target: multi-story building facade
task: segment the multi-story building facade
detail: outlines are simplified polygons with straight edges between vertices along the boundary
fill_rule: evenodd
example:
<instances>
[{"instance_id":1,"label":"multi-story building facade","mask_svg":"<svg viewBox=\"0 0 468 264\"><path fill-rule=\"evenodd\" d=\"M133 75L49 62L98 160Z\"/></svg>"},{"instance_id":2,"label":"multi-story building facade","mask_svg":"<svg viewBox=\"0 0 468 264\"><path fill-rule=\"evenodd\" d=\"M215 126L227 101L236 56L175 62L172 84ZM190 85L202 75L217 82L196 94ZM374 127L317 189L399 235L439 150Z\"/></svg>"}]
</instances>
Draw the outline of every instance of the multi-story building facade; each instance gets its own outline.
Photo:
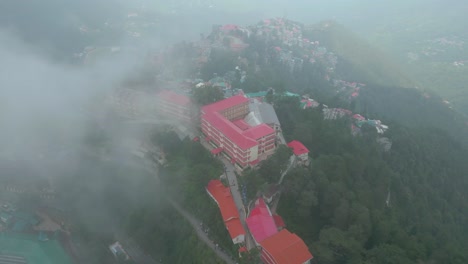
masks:
<instances>
[{"instance_id":1,"label":"multi-story building facade","mask_svg":"<svg viewBox=\"0 0 468 264\"><path fill-rule=\"evenodd\" d=\"M193 108L189 97L185 96L186 95L179 94L169 90L161 90L157 95L157 102L156 107L160 114L165 117L178 119L176 120L180 121L185 122L190 122L192 119Z\"/></svg>"},{"instance_id":2,"label":"multi-story building facade","mask_svg":"<svg viewBox=\"0 0 468 264\"><path fill-rule=\"evenodd\" d=\"M274 129L263 123L257 125L249 123L244 119L250 114L249 105L249 99L241 95L237 95L203 107L201 108L201 125L202 131L206 138L214 147L213 152L215 154L221 153L231 159L231 161L239 169L243 169L249 166L253 166L270 155L274 153L276 136Z\"/></svg>"}]
</instances>

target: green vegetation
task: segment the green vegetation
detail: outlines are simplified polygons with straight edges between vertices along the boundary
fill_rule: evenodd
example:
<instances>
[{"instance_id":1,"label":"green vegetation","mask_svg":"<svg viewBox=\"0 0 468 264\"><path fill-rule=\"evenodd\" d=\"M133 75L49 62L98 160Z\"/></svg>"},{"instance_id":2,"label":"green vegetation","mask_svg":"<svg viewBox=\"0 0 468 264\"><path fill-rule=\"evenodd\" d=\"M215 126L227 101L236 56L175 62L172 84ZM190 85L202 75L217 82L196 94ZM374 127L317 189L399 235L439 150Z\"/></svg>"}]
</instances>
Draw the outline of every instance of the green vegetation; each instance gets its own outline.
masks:
<instances>
[{"instance_id":1,"label":"green vegetation","mask_svg":"<svg viewBox=\"0 0 468 264\"><path fill-rule=\"evenodd\" d=\"M194 100L198 105L202 106L216 102L221 100L224 99L224 95L222 91L217 87L209 86L203 86L205 87L201 87L194 90L193 96L192 96Z\"/></svg>"},{"instance_id":2,"label":"green vegetation","mask_svg":"<svg viewBox=\"0 0 468 264\"><path fill-rule=\"evenodd\" d=\"M468 245L465 222L468 205L462 197L467 184L465 174L468 168L463 160L468 151L440 130L427 128L413 128L392 124L388 135L393 141L393 148L389 153L383 152L376 142L377 133L371 130L359 137L350 136L349 125L345 120L331 121L322 119L318 110L299 110L293 104L288 107L277 107L280 122L284 122L286 116L293 125L287 132L288 138L301 140L311 151L314 158L310 168L298 168L290 172L284 181L285 189L279 205L279 213L284 217L289 229L302 237L314 253L318 263L409 263L422 262L465 263L468 257L463 249Z\"/></svg>"},{"instance_id":3,"label":"green vegetation","mask_svg":"<svg viewBox=\"0 0 468 264\"><path fill-rule=\"evenodd\" d=\"M468 56L466 45L468 37L464 24L465 16L461 10L465 8L464 3L457 1L451 1L449 5L436 1L406 1L400 4L392 3L392 8L386 8L385 12L393 15L387 15L388 19L383 18L368 24L369 28L362 32L360 27L355 28L373 45L379 47L394 58L409 77L413 79L416 85L422 89L435 91L452 103L455 109L467 115L468 111L466 85L468 81L467 66L456 67L452 62L467 60ZM440 38L462 41L461 46L456 45L452 46L439 43L433 43L433 41ZM408 54L417 55L414 59L409 58ZM414 12L415 8L419 12Z\"/></svg>"},{"instance_id":4,"label":"green vegetation","mask_svg":"<svg viewBox=\"0 0 468 264\"><path fill-rule=\"evenodd\" d=\"M337 72L341 78L348 80L374 83L384 85L392 85L406 87L414 87L414 84L401 68L398 63L383 52L367 43L341 25L330 21L327 21L310 28L303 34L307 37L313 40L317 40L325 47L340 57L340 60L337 67ZM346 68L346 72L341 71Z\"/></svg>"},{"instance_id":5,"label":"green vegetation","mask_svg":"<svg viewBox=\"0 0 468 264\"><path fill-rule=\"evenodd\" d=\"M151 200L158 206L144 206L132 212L128 219L126 226L127 231L147 252L151 252L154 256L163 256L159 258L155 257L155 259L160 259L165 263L202 263L219 264L224 263L219 260L212 250L199 240L195 233L192 226L173 208L166 202L162 196L158 196L156 200Z\"/></svg>"},{"instance_id":6,"label":"green vegetation","mask_svg":"<svg viewBox=\"0 0 468 264\"><path fill-rule=\"evenodd\" d=\"M121 161L106 161L94 156L82 156L76 170L59 180L58 191L63 203L68 205L66 213L71 220L71 228L74 240L83 258L82 262L99 264L114 263L115 260L107 247L117 239L113 236L117 233L122 237L134 240L146 253L151 255L156 260L161 260L165 263L220 263L212 251L199 241L190 225L167 201L169 190L158 184L155 178L141 167L146 165L140 160L136 160L129 156L120 156ZM207 198L206 204L209 204L209 198L200 184L200 195ZM213 205L213 214L218 212L216 205ZM222 221L220 227L225 230Z\"/></svg>"},{"instance_id":7,"label":"green vegetation","mask_svg":"<svg viewBox=\"0 0 468 264\"><path fill-rule=\"evenodd\" d=\"M468 256L463 249L468 247L466 220L468 205L463 197L468 183L465 176L468 167L465 161L468 151L461 142L467 142L466 120L443 103L441 98L431 93L425 96L424 91L398 87L412 84L392 62L387 66L385 57L377 56L377 61L371 58L374 52L367 47L356 50L352 47L361 46L360 41L355 39L335 46L332 50L339 55L337 78L344 77L365 82L367 86L362 89L357 100L344 101L334 94L333 89L323 78L322 66L305 63L302 69L291 71L285 66L272 60L267 64L259 63L260 71L249 69L247 82L242 85L245 91L252 92L271 87L309 94L318 101L334 107L344 107L370 118L380 119L391 128L386 134L394 143L390 152L385 152L377 142L378 135L375 130L364 126L362 136L353 137L350 132L350 122L345 118L338 120L324 120L320 109L300 109L298 99L274 96L268 99L273 102L287 140L297 139L310 149L313 160L309 168L296 168L286 176L278 211L285 219L289 229L302 237L315 255L317 263L463 263L468 261ZM273 182L277 175L273 162L268 162L257 171L246 171L242 181L247 187L247 194L250 199L269 182ZM262 61L270 55L262 52L265 44L253 39L244 54L250 61ZM339 30L332 34L325 32L313 32L322 35L321 42L352 38Z\"/></svg>"},{"instance_id":8,"label":"green vegetation","mask_svg":"<svg viewBox=\"0 0 468 264\"><path fill-rule=\"evenodd\" d=\"M266 160L262 161L259 165L258 170L247 169L242 173L242 177L238 178L240 184L246 186L246 191L247 201L251 201L255 199L259 191L264 191L272 185L270 184L276 184L279 182L282 172L285 171L289 163L289 159L292 154L292 150L284 145L280 145L274 154Z\"/></svg>"},{"instance_id":9,"label":"green vegetation","mask_svg":"<svg viewBox=\"0 0 468 264\"><path fill-rule=\"evenodd\" d=\"M234 245L225 226L217 204L213 201L207 193L205 187L211 179L216 179L223 174L223 167L221 162L213 157L200 143L191 141L187 138L181 141L174 132L164 132L157 135L155 139L157 144L161 146L167 155L168 165L161 172L161 179L166 187L166 192L171 194L174 199L182 204L185 209L193 214L202 222L205 227L209 227L209 237L215 241L222 249L228 251L231 256L237 257L238 247Z\"/></svg>"}]
</instances>

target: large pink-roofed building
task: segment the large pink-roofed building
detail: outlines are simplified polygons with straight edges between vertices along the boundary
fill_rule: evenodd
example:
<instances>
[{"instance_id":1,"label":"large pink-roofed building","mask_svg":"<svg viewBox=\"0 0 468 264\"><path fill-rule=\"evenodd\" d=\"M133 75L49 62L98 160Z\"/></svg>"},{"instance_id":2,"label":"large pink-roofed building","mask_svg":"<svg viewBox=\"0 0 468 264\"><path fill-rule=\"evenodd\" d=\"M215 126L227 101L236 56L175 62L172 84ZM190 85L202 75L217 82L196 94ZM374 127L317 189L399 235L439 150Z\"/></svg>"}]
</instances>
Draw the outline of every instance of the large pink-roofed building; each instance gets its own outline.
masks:
<instances>
[{"instance_id":1,"label":"large pink-roofed building","mask_svg":"<svg viewBox=\"0 0 468 264\"><path fill-rule=\"evenodd\" d=\"M249 99L242 95L237 95L202 107L201 112L201 128L208 141L216 148L222 148L222 153L227 156L236 167L241 170L249 166L253 166L263 159L274 153L276 137L274 129L264 123L258 124L250 124L244 119L249 113Z\"/></svg>"},{"instance_id":2,"label":"large pink-roofed building","mask_svg":"<svg viewBox=\"0 0 468 264\"><path fill-rule=\"evenodd\" d=\"M260 198L255 201L255 206L250 213L248 218L246 220L247 225L257 245L262 241L278 232L278 230L271 212L263 199Z\"/></svg>"}]
</instances>

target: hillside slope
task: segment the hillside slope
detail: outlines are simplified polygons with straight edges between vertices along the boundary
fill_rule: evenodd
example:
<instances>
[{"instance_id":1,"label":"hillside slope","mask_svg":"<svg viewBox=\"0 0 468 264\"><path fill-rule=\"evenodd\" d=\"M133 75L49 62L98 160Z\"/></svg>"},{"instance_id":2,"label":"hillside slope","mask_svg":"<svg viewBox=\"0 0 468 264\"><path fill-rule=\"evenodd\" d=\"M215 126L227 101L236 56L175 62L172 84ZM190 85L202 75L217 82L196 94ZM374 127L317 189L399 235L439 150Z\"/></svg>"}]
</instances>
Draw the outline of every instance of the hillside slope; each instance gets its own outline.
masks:
<instances>
[{"instance_id":1,"label":"hillside slope","mask_svg":"<svg viewBox=\"0 0 468 264\"><path fill-rule=\"evenodd\" d=\"M336 72L346 79L353 79L357 81L367 82L385 85L392 85L406 87L414 87L414 83L405 73L403 68L391 58L377 48L370 45L363 39L360 38L355 34L341 25L331 21L327 21L316 25L308 27L303 34L310 39L321 41L320 43L336 54L341 59ZM350 68L351 66L352 70L343 71L344 68Z\"/></svg>"}]
</instances>

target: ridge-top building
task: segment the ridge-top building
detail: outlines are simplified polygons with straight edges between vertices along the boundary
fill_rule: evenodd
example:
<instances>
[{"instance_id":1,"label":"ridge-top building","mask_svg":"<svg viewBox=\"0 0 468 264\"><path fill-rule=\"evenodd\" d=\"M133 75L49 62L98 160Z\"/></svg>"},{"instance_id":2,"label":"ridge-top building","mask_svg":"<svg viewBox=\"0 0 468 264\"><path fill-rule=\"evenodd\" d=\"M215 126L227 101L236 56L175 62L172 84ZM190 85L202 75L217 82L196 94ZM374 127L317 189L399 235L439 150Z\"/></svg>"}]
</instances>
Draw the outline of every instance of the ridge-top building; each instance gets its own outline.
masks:
<instances>
[{"instance_id":1,"label":"ridge-top building","mask_svg":"<svg viewBox=\"0 0 468 264\"><path fill-rule=\"evenodd\" d=\"M254 166L260 161L265 159L275 151L276 134L274 129L266 124L258 122L249 110L249 99L242 95L237 95L202 107L201 112L201 128L206 140L214 147L212 154L221 154L227 157L237 168L241 170L249 166Z\"/></svg>"}]
</instances>

